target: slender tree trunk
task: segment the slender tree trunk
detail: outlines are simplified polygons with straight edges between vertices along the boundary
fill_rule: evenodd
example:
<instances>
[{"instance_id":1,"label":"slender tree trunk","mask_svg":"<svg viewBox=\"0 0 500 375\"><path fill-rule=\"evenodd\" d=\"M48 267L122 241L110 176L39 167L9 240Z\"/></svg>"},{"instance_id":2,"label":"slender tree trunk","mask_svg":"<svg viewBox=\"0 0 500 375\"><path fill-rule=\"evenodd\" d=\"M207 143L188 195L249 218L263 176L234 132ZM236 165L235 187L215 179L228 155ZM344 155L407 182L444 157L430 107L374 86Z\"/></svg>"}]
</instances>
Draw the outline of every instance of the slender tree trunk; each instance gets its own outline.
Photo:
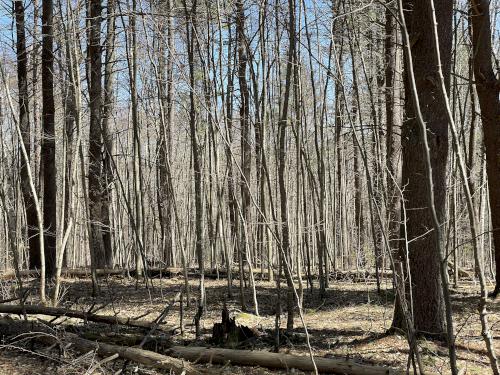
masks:
<instances>
[{"instance_id":1,"label":"slender tree trunk","mask_svg":"<svg viewBox=\"0 0 500 375\"><path fill-rule=\"evenodd\" d=\"M250 101L248 84L246 74L248 61L245 32L245 15L242 0L237 0L236 5L237 12L236 19L237 44L238 52L238 76L240 96L240 107L239 111L240 117L241 139L241 163L242 175L240 179L242 205L241 203L242 218L242 222L240 234L240 242L238 258L240 263L240 279L245 277L244 270L244 263L248 262L247 253L251 251L248 234L248 225L250 217L250 189L251 167L251 152L250 113Z\"/></svg>"},{"instance_id":2,"label":"slender tree trunk","mask_svg":"<svg viewBox=\"0 0 500 375\"><path fill-rule=\"evenodd\" d=\"M42 101L42 125L43 133L41 151L41 164L43 180L43 220L45 231L44 242L46 273L47 277L53 277L55 272L56 250L56 229L57 225L56 214L57 210L56 207L57 191L55 153L55 115L54 92L54 66L53 43L53 5L52 0L42 0L42 7Z\"/></svg>"},{"instance_id":3,"label":"slender tree trunk","mask_svg":"<svg viewBox=\"0 0 500 375\"><path fill-rule=\"evenodd\" d=\"M113 89L115 73L114 72L116 15L115 17L116 0L108 0L106 9L107 15L107 26L105 44L105 48L106 52L104 66L104 85L101 127L102 125L102 140L104 148L103 157L103 183L101 219L103 226L103 230L102 235L106 262L109 266L113 266L113 255L117 249L113 250L112 239L111 208L112 202L113 171L111 158L111 154L113 150L113 145L110 130L110 119L112 115L114 90Z\"/></svg>"},{"instance_id":4,"label":"slender tree trunk","mask_svg":"<svg viewBox=\"0 0 500 375\"><path fill-rule=\"evenodd\" d=\"M401 182L401 108L400 97L401 93L400 76L397 72L400 70L400 54L397 47L398 39L398 33L394 12L397 12L396 6L388 4L385 15L385 82L386 126L386 146L387 188L387 211L388 233L391 256L406 265L404 246L399 243L400 231L404 230L404 223L400 223L402 215L401 210L400 194L398 188ZM402 311L398 295L396 295L392 328L403 328L405 324L405 318ZM398 267L393 272L404 271L407 267ZM400 280L405 280L402 274Z\"/></svg>"},{"instance_id":5,"label":"slender tree trunk","mask_svg":"<svg viewBox=\"0 0 500 375\"><path fill-rule=\"evenodd\" d=\"M195 234L196 240L195 251L197 259L200 276L199 291L200 289L200 298L198 302L198 310L195 317L196 329L196 337L200 336L200 321L206 305L205 294L204 276L203 235L203 208L202 185L202 168L201 164L197 133L196 116L197 118L195 95L195 70L194 51L196 27L197 5L197 0L193 1L189 9L187 5L187 0L184 0L184 6L186 25L186 31L189 67L190 98L189 123L194 176L195 198Z\"/></svg>"},{"instance_id":6,"label":"slender tree trunk","mask_svg":"<svg viewBox=\"0 0 500 375\"><path fill-rule=\"evenodd\" d=\"M110 267L110 260L106 259L106 255L103 237L103 198L105 187L102 158L103 149L102 118L102 74L101 31L101 25L102 9L101 0L89 0L88 9L88 13L89 23L87 56L89 61L87 65L89 71L86 76L88 77L90 116L89 163L88 187L90 231L89 236L90 251L94 253L92 258L95 262L95 268L105 268Z\"/></svg>"},{"instance_id":7,"label":"slender tree trunk","mask_svg":"<svg viewBox=\"0 0 500 375\"><path fill-rule=\"evenodd\" d=\"M288 0L289 10L289 18L288 22L289 36L288 58L286 68L286 74L284 86L283 103L281 110L278 129L279 145L278 175L279 183L281 222L282 230L281 247L280 255L285 273L288 288L287 293L287 310L288 315L287 322L287 331L291 332L293 329L295 300L293 286L290 238L288 212L288 198L285 174L286 170L286 159L287 155L286 138L286 130L289 120L289 106L291 86L292 84L293 65L295 61L296 35L295 26L295 0Z\"/></svg>"},{"instance_id":8,"label":"slender tree trunk","mask_svg":"<svg viewBox=\"0 0 500 375\"><path fill-rule=\"evenodd\" d=\"M161 30L162 36L166 34L166 41L167 49L166 54L163 46L164 40L160 38L159 55L159 91L161 110L159 135L159 162L158 169L159 181L158 192L159 214L161 234L161 244L163 259L167 265L172 265L174 256L173 251L173 244L172 205L171 198L168 193L168 186L170 182L168 180L167 165L170 161L170 156L172 149L171 132L173 117L173 108L172 104L173 92L173 32L172 1L168 0L164 3L167 15L166 20L166 25L162 24Z\"/></svg>"}]
</instances>

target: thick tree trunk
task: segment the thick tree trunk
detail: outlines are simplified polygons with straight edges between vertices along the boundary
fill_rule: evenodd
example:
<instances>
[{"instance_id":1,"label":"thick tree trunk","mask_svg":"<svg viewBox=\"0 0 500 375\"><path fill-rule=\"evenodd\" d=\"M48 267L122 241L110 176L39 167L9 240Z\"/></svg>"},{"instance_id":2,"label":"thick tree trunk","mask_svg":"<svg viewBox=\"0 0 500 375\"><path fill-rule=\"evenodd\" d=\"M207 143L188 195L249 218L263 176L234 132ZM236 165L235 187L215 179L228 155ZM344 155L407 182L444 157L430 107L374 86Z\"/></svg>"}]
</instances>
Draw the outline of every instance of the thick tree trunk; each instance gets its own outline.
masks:
<instances>
[{"instance_id":1,"label":"thick tree trunk","mask_svg":"<svg viewBox=\"0 0 500 375\"><path fill-rule=\"evenodd\" d=\"M29 103L27 61L28 57L26 47L25 12L23 1L17 0L14 4L16 23L16 37L17 71L19 103L19 124L22 135L22 139L28 156L30 155L31 144L30 140ZM27 235L29 247L29 262L30 268L40 268L41 264L40 259L40 250L38 234L36 208L29 181L27 164L22 158L20 171L21 177L21 186L26 214Z\"/></svg>"},{"instance_id":2,"label":"thick tree trunk","mask_svg":"<svg viewBox=\"0 0 500 375\"><path fill-rule=\"evenodd\" d=\"M408 74L406 70L406 100L405 105L406 115L402 133L403 155L402 183L405 187L404 194L407 212L406 235L410 242L408 246L413 298L414 323L417 332L445 336L444 302L440 274L440 248L437 244L436 231L428 231L435 226L428 199L428 186L422 180L427 174L425 152L421 140L420 126L415 114L417 110L410 99L411 92ZM427 126L432 170L435 209L439 223L444 222L446 191L446 172L448 152L448 126L446 109L439 92L434 64L434 51L427 46L432 45L432 36L427 29L428 25L432 25L428 8L425 2L408 0L404 2L405 16L410 38L416 84L422 114ZM443 63L443 72L446 79L446 86L449 87L452 35L451 29L452 11L452 2L440 1L436 8L437 19L442 20L439 25L440 50ZM405 234L403 231L399 237L404 238Z\"/></svg>"},{"instance_id":3,"label":"thick tree trunk","mask_svg":"<svg viewBox=\"0 0 500 375\"><path fill-rule=\"evenodd\" d=\"M500 103L499 99L500 81L496 78L492 63L491 26L489 6L490 2L486 0L470 0L470 21L472 25L472 32L474 76L476 84L477 95L481 111L481 118L483 129L489 189L489 198L491 210L492 233L495 250L496 276L496 285L492 295L496 297L500 292L500 122Z\"/></svg>"}]
</instances>

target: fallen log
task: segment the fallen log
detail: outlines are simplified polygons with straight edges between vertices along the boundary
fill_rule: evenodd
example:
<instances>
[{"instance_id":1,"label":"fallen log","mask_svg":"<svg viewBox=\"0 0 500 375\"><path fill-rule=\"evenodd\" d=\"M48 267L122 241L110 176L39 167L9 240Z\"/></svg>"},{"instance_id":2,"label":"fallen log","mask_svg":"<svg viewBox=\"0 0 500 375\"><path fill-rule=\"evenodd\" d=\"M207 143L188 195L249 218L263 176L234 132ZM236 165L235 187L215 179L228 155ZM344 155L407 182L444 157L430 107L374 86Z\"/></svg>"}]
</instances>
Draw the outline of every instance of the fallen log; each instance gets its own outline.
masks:
<instances>
[{"instance_id":1,"label":"fallen log","mask_svg":"<svg viewBox=\"0 0 500 375\"><path fill-rule=\"evenodd\" d=\"M66 317L80 319L97 323L111 324L112 325L116 324L139 328L151 328L152 323L148 321L136 320L133 318L127 318L116 316L109 316L62 308L33 305L16 305L0 304L0 313L9 314L15 314L19 315L23 314L34 315L45 315L57 317Z\"/></svg>"},{"instance_id":2,"label":"fallen log","mask_svg":"<svg viewBox=\"0 0 500 375\"><path fill-rule=\"evenodd\" d=\"M139 333L117 332L97 332L93 329L88 331L78 332L81 337L91 341L97 341L122 346L131 346L129 347L139 346L144 340L143 348L156 351L162 351L172 346L172 339L171 335L160 334L147 336Z\"/></svg>"},{"instance_id":3,"label":"fallen log","mask_svg":"<svg viewBox=\"0 0 500 375\"><path fill-rule=\"evenodd\" d=\"M117 353L121 358L155 368L168 369L177 373L194 374L200 374L219 373L208 369L197 369L188 362L220 364L225 365L229 362L233 365L250 366L257 366L276 369L290 369L294 368L303 371L315 371L309 356L300 356L281 353L274 353L263 351L239 350L215 348L197 347L174 346L165 350L164 355L147 350L92 341L80 337L75 334L62 332L58 334L64 342L72 343L72 348L82 353L94 351L101 356L111 356ZM315 362L319 373L331 373L351 375L402 375L406 372L394 368L364 364L350 360L334 358L315 357ZM0 320L0 334L10 336L28 332L41 332L50 333L49 327L32 322L27 322L19 320ZM31 337L36 340L51 344L58 340L56 335L45 334Z\"/></svg>"},{"instance_id":4,"label":"fallen log","mask_svg":"<svg viewBox=\"0 0 500 375\"><path fill-rule=\"evenodd\" d=\"M180 277L184 275L182 268L169 267L167 268L149 268L147 272L148 277L153 278L166 277L164 278L176 277ZM118 269L96 269L96 277L121 276L125 276L130 275L132 278L137 276L136 270ZM91 270L82 268L71 269L63 268L60 276L69 278L72 277L91 277ZM20 270L20 276L26 278L38 278L40 275L38 270ZM5 271L0 274L0 280L8 280L15 279L16 275L14 271ZM226 274L221 272L218 276L216 273L208 272L203 276L210 279L215 279L219 277L225 277ZM190 269L188 272L188 277L193 278L197 278L201 276L198 271L194 269Z\"/></svg>"},{"instance_id":5,"label":"fallen log","mask_svg":"<svg viewBox=\"0 0 500 375\"><path fill-rule=\"evenodd\" d=\"M293 368L303 371L314 371L314 367L310 357L262 351L240 350L216 348L194 347L174 346L166 351L167 355L192 361L217 364L225 364L229 362L233 365L256 366L278 369L289 369ZM351 360L317 357L314 357L318 372L325 373L335 373L349 375L402 375L406 372L399 370L387 367L376 366L358 363Z\"/></svg>"},{"instance_id":6,"label":"fallen log","mask_svg":"<svg viewBox=\"0 0 500 375\"><path fill-rule=\"evenodd\" d=\"M177 374L196 375L211 373L207 370L198 370L190 363L177 358L174 358L151 351L142 349L95 342L81 338L75 334L68 334L64 334L64 339L72 344L73 348L82 353L86 353L90 351L94 351L101 356L109 356L117 354L122 358L131 361L155 368L170 370Z\"/></svg>"},{"instance_id":7,"label":"fallen log","mask_svg":"<svg viewBox=\"0 0 500 375\"><path fill-rule=\"evenodd\" d=\"M135 362L153 368L169 370L176 374L186 374L193 375L210 374L211 372L205 369L198 370L193 365L186 361L181 359L171 357L147 350L125 346L116 345L93 341L79 337L77 334L65 332L57 332L52 330L47 326L31 322L8 319L0 319L0 333L4 341L6 336L14 336L14 343L21 337L20 335L31 332L30 339L44 344L51 345L55 343L62 343L65 349L71 348L80 353L87 353L94 350L100 356L106 357L117 355L123 359Z\"/></svg>"},{"instance_id":8,"label":"fallen log","mask_svg":"<svg viewBox=\"0 0 500 375\"><path fill-rule=\"evenodd\" d=\"M16 277L16 273L13 269L8 271L3 271L0 275L0 280L6 280L15 279ZM39 277L39 271L35 270L20 270L18 274L22 277Z\"/></svg>"},{"instance_id":9,"label":"fallen log","mask_svg":"<svg viewBox=\"0 0 500 375\"><path fill-rule=\"evenodd\" d=\"M166 277L164 278L179 277L183 277L184 273L183 269L178 267L150 267L147 271L148 277L153 278ZM96 277L121 276L126 276L137 277L137 272L133 269L128 270L121 268L112 269L108 268L96 269ZM90 277L92 271L88 268L63 268L61 271L61 277ZM205 279L210 279L227 278L227 270L220 268L222 269L206 269L204 275ZM40 275L38 270L20 270L20 277L31 278L38 278ZM16 275L13 270L1 272L0 275L0 280L6 280L15 279ZM188 278L199 278L200 274L198 270L194 268L188 268ZM239 278L239 270L236 269L231 271L234 278ZM260 272L254 270L254 275L259 276Z\"/></svg>"},{"instance_id":10,"label":"fallen log","mask_svg":"<svg viewBox=\"0 0 500 375\"><path fill-rule=\"evenodd\" d=\"M368 280L376 280L376 272L373 270L351 270L345 271L341 270L337 270L330 274L330 278L334 280L341 281L364 282ZM379 278L392 278L393 274L391 270L379 270Z\"/></svg>"}]
</instances>

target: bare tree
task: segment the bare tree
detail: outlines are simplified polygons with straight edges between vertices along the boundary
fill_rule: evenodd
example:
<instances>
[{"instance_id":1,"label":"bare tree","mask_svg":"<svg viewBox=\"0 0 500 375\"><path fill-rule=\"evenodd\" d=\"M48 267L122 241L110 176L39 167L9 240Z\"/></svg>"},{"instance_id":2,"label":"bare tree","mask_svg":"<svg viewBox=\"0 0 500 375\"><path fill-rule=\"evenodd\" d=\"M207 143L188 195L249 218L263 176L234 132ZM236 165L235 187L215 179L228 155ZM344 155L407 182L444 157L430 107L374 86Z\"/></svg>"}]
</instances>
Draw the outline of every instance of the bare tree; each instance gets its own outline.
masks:
<instances>
[{"instance_id":1,"label":"bare tree","mask_svg":"<svg viewBox=\"0 0 500 375\"><path fill-rule=\"evenodd\" d=\"M43 219L45 231L45 261L47 277L54 277L56 258L56 233L57 223L56 216L57 208L56 204L57 194L56 167L55 126L54 80L53 26L53 4L52 0L42 0L42 65L41 70L42 78L42 126L43 132L41 150L41 165L43 180Z\"/></svg>"},{"instance_id":2,"label":"bare tree","mask_svg":"<svg viewBox=\"0 0 500 375\"><path fill-rule=\"evenodd\" d=\"M477 94L481 112L481 118L484 135L483 139L485 148L489 189L489 197L491 212L492 231L495 250L496 278L496 286L490 296L495 297L500 293L500 161L498 155L498 151L500 147L500 129L498 125L498 121L500 114L500 104L499 97L500 83L493 70L492 59L493 54L491 40L490 2L483 0L469 0L469 16L472 26L472 57Z\"/></svg>"}]
</instances>

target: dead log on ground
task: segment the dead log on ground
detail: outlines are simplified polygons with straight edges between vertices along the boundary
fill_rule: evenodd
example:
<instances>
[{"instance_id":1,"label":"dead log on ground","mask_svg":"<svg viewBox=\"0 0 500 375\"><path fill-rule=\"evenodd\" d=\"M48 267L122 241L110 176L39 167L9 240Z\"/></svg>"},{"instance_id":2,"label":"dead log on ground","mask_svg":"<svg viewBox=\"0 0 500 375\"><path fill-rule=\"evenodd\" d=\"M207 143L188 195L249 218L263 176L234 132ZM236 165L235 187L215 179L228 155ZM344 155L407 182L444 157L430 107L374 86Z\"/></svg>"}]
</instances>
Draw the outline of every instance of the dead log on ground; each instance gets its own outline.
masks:
<instances>
[{"instance_id":1,"label":"dead log on ground","mask_svg":"<svg viewBox=\"0 0 500 375\"><path fill-rule=\"evenodd\" d=\"M223 364L229 362L233 365L256 366L279 369L289 369L293 368L304 371L315 371L310 357L262 351L239 350L216 348L193 347L175 346L166 351L167 355L188 360L206 363ZM319 373L336 373L350 375L401 375L406 373L403 371L387 367L375 366L357 363L351 360L329 358L315 357L315 361Z\"/></svg>"},{"instance_id":2,"label":"dead log on ground","mask_svg":"<svg viewBox=\"0 0 500 375\"><path fill-rule=\"evenodd\" d=\"M376 272L373 270L350 270L346 271L338 270L331 273L330 276L331 279L339 281L365 282L371 280L376 280ZM378 272L380 278L392 278L393 274L391 270L382 270Z\"/></svg>"},{"instance_id":3,"label":"dead log on ground","mask_svg":"<svg viewBox=\"0 0 500 375\"><path fill-rule=\"evenodd\" d=\"M16 305L0 304L0 313L21 315L25 313L29 315L45 315L57 317L66 317L80 319L86 321L90 321L98 323L111 324L111 325L115 324L139 328L151 328L152 323L148 321L134 320L134 318L127 318L116 316L110 316L84 312L62 308L33 305Z\"/></svg>"},{"instance_id":4,"label":"dead log on ground","mask_svg":"<svg viewBox=\"0 0 500 375\"><path fill-rule=\"evenodd\" d=\"M90 341L79 337L75 334L64 334L64 339L72 344L72 348L82 353L86 353L90 351L95 351L98 355L107 357L117 353L120 357L127 360L142 364L146 366L161 369L172 370L175 374L197 375L211 373L207 370L198 370L190 363L180 359L174 358L151 351L137 348L127 347Z\"/></svg>"},{"instance_id":5,"label":"dead log on ground","mask_svg":"<svg viewBox=\"0 0 500 375\"><path fill-rule=\"evenodd\" d=\"M186 361L176 358L171 357L147 350L92 341L80 337L76 334L72 333L53 331L47 326L35 322L7 319L0 319L0 333L4 341L6 336L15 336L13 344L19 339L25 340L26 336L21 334L32 333L28 338L47 345L58 343L62 343L65 349L71 348L76 351L83 354L94 351L99 355L104 357L108 357L116 354L123 359L135 362L153 368L169 370L176 374L197 375L214 373L204 369L198 370L193 365Z\"/></svg>"},{"instance_id":6,"label":"dead log on ground","mask_svg":"<svg viewBox=\"0 0 500 375\"><path fill-rule=\"evenodd\" d=\"M131 346L129 347L139 346L146 338L145 344L142 345L145 349L157 351L164 351L172 346L172 339L171 335L165 334L161 334L145 336L144 334L123 332L97 332L94 330L90 330L79 333L81 337L91 341L97 341L122 346Z\"/></svg>"},{"instance_id":7,"label":"dead log on ground","mask_svg":"<svg viewBox=\"0 0 500 375\"><path fill-rule=\"evenodd\" d=\"M62 340L72 344L72 348L82 353L93 351L102 356L109 356L117 354L122 358L155 368L170 369L177 373L196 374L219 373L205 369L196 369L188 362L183 362L180 358L190 362L219 364L226 365L229 361L232 365L251 366L257 366L278 369L296 369L304 371L314 371L313 365L309 356L300 356L281 353L274 353L262 351L239 350L215 348L174 346L166 350L163 355L151 351L96 342L81 338L77 334L61 333ZM335 373L351 375L402 375L406 372L388 367L363 364L343 359L315 357L315 362L319 373ZM32 322L27 322L16 320L2 321L0 318L0 334L10 336L22 333L39 331L49 333L48 327ZM51 344L57 340L56 336L44 334L38 337L30 336L34 339ZM1 328L4 322L6 329L4 333Z\"/></svg>"}]
</instances>

